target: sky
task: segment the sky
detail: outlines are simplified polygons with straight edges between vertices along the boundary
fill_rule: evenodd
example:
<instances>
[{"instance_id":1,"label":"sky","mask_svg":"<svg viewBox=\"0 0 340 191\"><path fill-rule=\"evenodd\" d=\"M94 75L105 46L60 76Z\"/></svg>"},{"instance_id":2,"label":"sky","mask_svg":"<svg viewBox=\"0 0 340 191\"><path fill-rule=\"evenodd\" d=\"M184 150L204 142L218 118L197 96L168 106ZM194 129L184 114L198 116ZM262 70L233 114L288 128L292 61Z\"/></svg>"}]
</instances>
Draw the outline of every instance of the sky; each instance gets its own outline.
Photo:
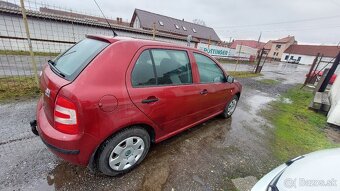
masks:
<instances>
[{"instance_id":1,"label":"sky","mask_svg":"<svg viewBox=\"0 0 340 191\"><path fill-rule=\"evenodd\" d=\"M184 20L191 22L195 19L200 19L204 21L207 26L214 28L217 33L222 40L227 41L231 39L250 39L257 40L262 32L261 41L265 42L272 39L282 38L290 35L295 37L299 44L312 44L337 45L340 41L340 0L170 0L97 0L106 16L114 18L118 17L122 17L124 21L130 21L134 10L136 8ZM96 15L100 14L93 0L43 0L44 3L73 10L79 12L86 12Z\"/></svg>"}]
</instances>

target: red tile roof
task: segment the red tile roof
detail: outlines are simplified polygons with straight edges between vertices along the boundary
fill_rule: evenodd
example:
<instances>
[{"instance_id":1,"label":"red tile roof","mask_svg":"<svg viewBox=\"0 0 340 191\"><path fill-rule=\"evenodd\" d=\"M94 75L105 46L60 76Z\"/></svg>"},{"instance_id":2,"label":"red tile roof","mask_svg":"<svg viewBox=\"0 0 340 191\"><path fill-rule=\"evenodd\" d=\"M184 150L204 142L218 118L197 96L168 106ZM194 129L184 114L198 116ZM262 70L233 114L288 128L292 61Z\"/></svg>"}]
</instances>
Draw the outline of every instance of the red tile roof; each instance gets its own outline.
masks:
<instances>
[{"instance_id":1,"label":"red tile roof","mask_svg":"<svg viewBox=\"0 0 340 191\"><path fill-rule=\"evenodd\" d=\"M272 48L272 43L273 45L272 40L269 40L263 47L264 49L269 50Z\"/></svg>"},{"instance_id":2,"label":"red tile roof","mask_svg":"<svg viewBox=\"0 0 340 191\"><path fill-rule=\"evenodd\" d=\"M318 52L319 53L324 55L324 57L335 57L340 51L340 47L336 46L332 46L316 45L292 45L284 51L284 53L293 54L307 55L312 56L316 56Z\"/></svg>"},{"instance_id":3,"label":"red tile roof","mask_svg":"<svg viewBox=\"0 0 340 191\"><path fill-rule=\"evenodd\" d=\"M242 46L248 46L248 47L260 49L261 48L265 45L265 43L256 41L254 40L234 40L231 46L231 49L236 49L237 44L238 45L241 45L242 43Z\"/></svg>"},{"instance_id":4,"label":"red tile roof","mask_svg":"<svg viewBox=\"0 0 340 191\"><path fill-rule=\"evenodd\" d=\"M287 36L287 37L272 41L274 43L286 43L292 40L295 40L295 37L293 36Z\"/></svg>"}]
</instances>

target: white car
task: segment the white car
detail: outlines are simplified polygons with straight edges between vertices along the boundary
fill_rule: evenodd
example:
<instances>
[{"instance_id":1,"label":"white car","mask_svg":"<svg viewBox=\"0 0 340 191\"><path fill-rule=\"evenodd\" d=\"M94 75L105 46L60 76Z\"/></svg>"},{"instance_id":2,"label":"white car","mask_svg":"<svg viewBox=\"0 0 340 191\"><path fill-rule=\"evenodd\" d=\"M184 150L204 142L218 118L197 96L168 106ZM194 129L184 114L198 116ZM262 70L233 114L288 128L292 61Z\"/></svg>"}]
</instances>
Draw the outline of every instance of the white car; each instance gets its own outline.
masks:
<instances>
[{"instance_id":1,"label":"white car","mask_svg":"<svg viewBox=\"0 0 340 191\"><path fill-rule=\"evenodd\" d=\"M295 158L279 166L260 179L250 191L340 191L340 148L335 149L331 149L318 151Z\"/></svg>"}]
</instances>

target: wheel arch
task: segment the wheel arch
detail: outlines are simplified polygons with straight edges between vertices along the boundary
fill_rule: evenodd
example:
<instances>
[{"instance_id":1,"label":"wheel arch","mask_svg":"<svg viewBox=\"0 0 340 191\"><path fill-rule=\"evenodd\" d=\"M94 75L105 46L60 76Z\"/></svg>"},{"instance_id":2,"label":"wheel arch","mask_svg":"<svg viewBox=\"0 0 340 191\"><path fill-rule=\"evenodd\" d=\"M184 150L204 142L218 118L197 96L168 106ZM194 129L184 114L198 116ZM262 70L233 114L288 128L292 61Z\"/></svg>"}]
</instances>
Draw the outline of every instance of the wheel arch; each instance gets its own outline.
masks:
<instances>
[{"instance_id":1,"label":"wheel arch","mask_svg":"<svg viewBox=\"0 0 340 191\"><path fill-rule=\"evenodd\" d=\"M121 128L117 131L112 132L111 135L110 135L105 139L96 147L89 160L88 167L89 168L91 172L96 172L97 169L96 164L96 159L98 155L98 149L109 139L116 134L120 132L129 128L136 127L140 127L148 132L148 133L150 137L151 143L155 143L155 139L156 135L155 131L153 127L147 124L143 123L136 123L138 124L129 125L125 127Z\"/></svg>"}]
</instances>

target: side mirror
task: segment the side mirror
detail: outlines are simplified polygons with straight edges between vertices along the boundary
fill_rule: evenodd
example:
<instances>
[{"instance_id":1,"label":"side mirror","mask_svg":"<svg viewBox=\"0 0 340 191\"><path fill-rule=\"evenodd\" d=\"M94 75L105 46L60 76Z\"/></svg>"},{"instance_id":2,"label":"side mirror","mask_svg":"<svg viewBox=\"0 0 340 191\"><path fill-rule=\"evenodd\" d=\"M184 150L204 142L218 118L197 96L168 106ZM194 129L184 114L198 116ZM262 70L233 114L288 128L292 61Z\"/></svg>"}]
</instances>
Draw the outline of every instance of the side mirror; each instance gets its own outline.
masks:
<instances>
[{"instance_id":1,"label":"side mirror","mask_svg":"<svg viewBox=\"0 0 340 191\"><path fill-rule=\"evenodd\" d=\"M228 75L226 78L226 82L230 83L234 83L234 78L232 76Z\"/></svg>"}]
</instances>

